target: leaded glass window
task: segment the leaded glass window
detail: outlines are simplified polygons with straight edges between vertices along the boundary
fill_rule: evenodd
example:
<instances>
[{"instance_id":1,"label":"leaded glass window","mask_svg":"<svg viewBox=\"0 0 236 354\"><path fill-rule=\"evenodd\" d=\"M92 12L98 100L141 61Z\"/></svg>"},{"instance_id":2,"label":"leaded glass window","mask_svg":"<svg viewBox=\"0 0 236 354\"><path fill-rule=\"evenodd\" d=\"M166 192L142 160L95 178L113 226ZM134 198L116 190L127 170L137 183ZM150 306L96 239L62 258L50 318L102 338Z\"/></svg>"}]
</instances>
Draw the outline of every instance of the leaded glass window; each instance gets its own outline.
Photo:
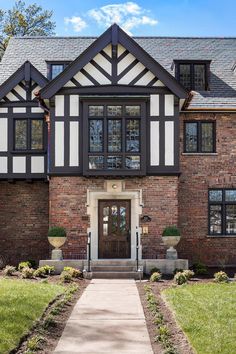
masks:
<instances>
[{"instance_id":1,"label":"leaded glass window","mask_svg":"<svg viewBox=\"0 0 236 354\"><path fill-rule=\"evenodd\" d=\"M122 167L122 157L120 156L108 156L107 159L107 168L110 169L121 169Z\"/></svg>"},{"instance_id":2,"label":"leaded glass window","mask_svg":"<svg viewBox=\"0 0 236 354\"><path fill-rule=\"evenodd\" d=\"M104 167L104 157L102 156L90 156L89 159L89 169L97 169L95 170L103 169Z\"/></svg>"},{"instance_id":3,"label":"leaded glass window","mask_svg":"<svg viewBox=\"0 0 236 354\"><path fill-rule=\"evenodd\" d=\"M43 149L43 120L36 119L32 119L34 120L31 120L31 149L34 150L39 150Z\"/></svg>"},{"instance_id":4,"label":"leaded glass window","mask_svg":"<svg viewBox=\"0 0 236 354\"><path fill-rule=\"evenodd\" d=\"M103 150L103 121L101 120L90 120L89 123L89 148L90 152L102 152Z\"/></svg>"},{"instance_id":5,"label":"leaded glass window","mask_svg":"<svg viewBox=\"0 0 236 354\"><path fill-rule=\"evenodd\" d=\"M27 150L27 120L25 119L19 119L15 120L15 150Z\"/></svg>"},{"instance_id":6,"label":"leaded glass window","mask_svg":"<svg viewBox=\"0 0 236 354\"><path fill-rule=\"evenodd\" d=\"M190 68L190 64L180 64L179 67L179 80L180 82L185 88L190 90L191 88L191 77Z\"/></svg>"},{"instance_id":7,"label":"leaded glass window","mask_svg":"<svg viewBox=\"0 0 236 354\"><path fill-rule=\"evenodd\" d=\"M44 146L44 136L43 131L44 127L43 120L41 119L15 119L14 122L14 149L17 150L21 151L30 150L43 150Z\"/></svg>"},{"instance_id":8,"label":"leaded glass window","mask_svg":"<svg viewBox=\"0 0 236 354\"><path fill-rule=\"evenodd\" d=\"M51 67L51 78L53 79L61 73L64 69L64 65L62 64L52 64Z\"/></svg>"},{"instance_id":9,"label":"leaded glass window","mask_svg":"<svg viewBox=\"0 0 236 354\"><path fill-rule=\"evenodd\" d=\"M210 63L209 62L201 63L194 63L192 62L180 63L181 62L177 63L177 67L176 71L178 74L178 79L181 84L188 90L204 91L208 89L208 82L209 80L207 76L209 71L209 67Z\"/></svg>"},{"instance_id":10,"label":"leaded glass window","mask_svg":"<svg viewBox=\"0 0 236 354\"><path fill-rule=\"evenodd\" d=\"M210 189L209 192L209 233L212 235L236 235L236 189Z\"/></svg>"},{"instance_id":11,"label":"leaded glass window","mask_svg":"<svg viewBox=\"0 0 236 354\"><path fill-rule=\"evenodd\" d=\"M108 152L120 152L121 150L121 120L117 120L113 119L114 120L108 120Z\"/></svg>"},{"instance_id":12,"label":"leaded glass window","mask_svg":"<svg viewBox=\"0 0 236 354\"><path fill-rule=\"evenodd\" d=\"M139 143L140 145L140 124L139 120L129 119L128 121L127 119L126 136L126 151L129 152L139 152L140 148Z\"/></svg>"},{"instance_id":13,"label":"leaded glass window","mask_svg":"<svg viewBox=\"0 0 236 354\"><path fill-rule=\"evenodd\" d=\"M185 141L184 151L190 153L211 153L215 152L215 122L211 121L212 122L206 121L195 121L193 122L185 122L184 127L184 143Z\"/></svg>"}]
</instances>

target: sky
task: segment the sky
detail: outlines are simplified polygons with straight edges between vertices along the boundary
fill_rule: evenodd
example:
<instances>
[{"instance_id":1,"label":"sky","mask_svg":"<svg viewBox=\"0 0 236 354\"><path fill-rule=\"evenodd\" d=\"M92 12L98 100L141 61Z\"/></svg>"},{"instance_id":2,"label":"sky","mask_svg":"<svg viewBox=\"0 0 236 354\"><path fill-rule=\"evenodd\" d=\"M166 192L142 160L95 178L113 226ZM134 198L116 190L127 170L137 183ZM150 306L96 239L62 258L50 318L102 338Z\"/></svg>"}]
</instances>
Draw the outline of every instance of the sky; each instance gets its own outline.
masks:
<instances>
[{"instance_id":1,"label":"sky","mask_svg":"<svg viewBox=\"0 0 236 354\"><path fill-rule=\"evenodd\" d=\"M53 19L56 23L56 35L61 36L96 36L101 34L108 27L115 22L123 28L128 34L136 36L205 36L236 37L236 0L151 0L123 1L115 0L113 1L101 0L24 0L27 5L35 2L40 5L45 9L53 10ZM0 0L0 9L8 9L14 4L15 0Z\"/></svg>"}]
</instances>

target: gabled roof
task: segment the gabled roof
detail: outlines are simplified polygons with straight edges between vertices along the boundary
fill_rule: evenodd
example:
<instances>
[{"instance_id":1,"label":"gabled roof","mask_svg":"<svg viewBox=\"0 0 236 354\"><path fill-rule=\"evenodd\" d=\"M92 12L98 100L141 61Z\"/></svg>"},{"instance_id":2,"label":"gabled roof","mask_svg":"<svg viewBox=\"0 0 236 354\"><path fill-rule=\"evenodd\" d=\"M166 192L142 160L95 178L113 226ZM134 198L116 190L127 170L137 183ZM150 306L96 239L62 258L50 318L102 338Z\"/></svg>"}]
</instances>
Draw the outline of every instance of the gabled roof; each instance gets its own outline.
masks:
<instances>
[{"instance_id":1,"label":"gabled roof","mask_svg":"<svg viewBox=\"0 0 236 354\"><path fill-rule=\"evenodd\" d=\"M48 81L29 61L26 61L23 65L4 82L0 87L0 100L3 98L12 90L22 81L29 82L30 80L31 79L36 82L39 86L43 87L44 86L48 83Z\"/></svg>"},{"instance_id":2,"label":"gabled roof","mask_svg":"<svg viewBox=\"0 0 236 354\"><path fill-rule=\"evenodd\" d=\"M232 69L236 59L236 38L202 37L133 37L133 40L140 46L153 58L160 63L172 76L176 75L172 64L174 59L184 59L211 60L210 85L210 91L196 92L193 97L189 106L190 109L196 109L204 107L212 109L236 109L236 71ZM97 37L18 37L10 39L8 46L0 64L0 85L11 75L28 59L44 76L47 76L47 61L73 61L97 39Z\"/></svg>"},{"instance_id":3,"label":"gabled roof","mask_svg":"<svg viewBox=\"0 0 236 354\"><path fill-rule=\"evenodd\" d=\"M49 98L53 96L75 75L88 63L93 59L95 55L102 51L108 45L116 46L120 44L127 50L148 69L177 96L181 98L187 98L187 90L157 62L142 48L116 24L114 24L107 30L95 41L80 55L59 75L41 90L41 98Z\"/></svg>"}]
</instances>

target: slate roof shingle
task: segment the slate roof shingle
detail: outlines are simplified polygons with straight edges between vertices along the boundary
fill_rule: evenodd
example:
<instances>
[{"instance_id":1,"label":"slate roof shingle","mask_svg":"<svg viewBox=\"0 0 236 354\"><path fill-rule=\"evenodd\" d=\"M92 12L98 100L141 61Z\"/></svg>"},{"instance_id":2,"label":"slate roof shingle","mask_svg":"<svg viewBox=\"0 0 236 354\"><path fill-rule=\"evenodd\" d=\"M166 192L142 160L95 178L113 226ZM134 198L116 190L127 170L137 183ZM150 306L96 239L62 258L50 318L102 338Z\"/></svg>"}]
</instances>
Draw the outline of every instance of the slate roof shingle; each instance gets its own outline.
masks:
<instances>
[{"instance_id":1,"label":"slate roof shingle","mask_svg":"<svg viewBox=\"0 0 236 354\"><path fill-rule=\"evenodd\" d=\"M169 72L174 76L173 60L181 59L204 60L211 60L210 92L199 92L193 95L189 108L221 108L236 109L236 69L234 68L236 60L236 38L206 38L174 37L133 37L135 41ZM11 75L28 59L43 75L47 76L47 66L46 61L72 61L86 49L92 42L96 40L96 37L19 37L10 39L9 44L0 64L0 85Z\"/></svg>"}]
</instances>

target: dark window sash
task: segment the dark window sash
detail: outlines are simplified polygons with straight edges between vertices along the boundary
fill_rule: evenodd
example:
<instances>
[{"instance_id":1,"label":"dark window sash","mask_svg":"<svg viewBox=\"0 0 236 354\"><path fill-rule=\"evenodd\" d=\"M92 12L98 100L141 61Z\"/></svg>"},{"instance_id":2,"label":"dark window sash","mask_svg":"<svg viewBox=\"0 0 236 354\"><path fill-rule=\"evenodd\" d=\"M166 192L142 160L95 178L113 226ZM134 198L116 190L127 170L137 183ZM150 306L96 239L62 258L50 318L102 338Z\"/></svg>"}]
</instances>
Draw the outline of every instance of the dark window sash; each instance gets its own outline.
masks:
<instances>
[{"instance_id":1,"label":"dark window sash","mask_svg":"<svg viewBox=\"0 0 236 354\"><path fill-rule=\"evenodd\" d=\"M215 153L216 151L216 121L198 121L194 120L196 121L185 121L184 124L184 153L206 153L204 154ZM197 125L197 149L194 151L187 150L187 124L191 124L192 123L196 123ZM204 151L202 145L202 124L212 124L212 150L210 151Z\"/></svg>"},{"instance_id":2,"label":"dark window sash","mask_svg":"<svg viewBox=\"0 0 236 354\"><path fill-rule=\"evenodd\" d=\"M41 118L14 118L13 129L13 151L20 152L33 152L31 153L43 152L45 149L45 133L44 120ZM38 120L43 122L41 131L42 137L42 148L40 149L36 149L32 148L32 121L36 121ZM16 147L16 122L18 121L26 121L26 147L25 149Z\"/></svg>"}]
</instances>

